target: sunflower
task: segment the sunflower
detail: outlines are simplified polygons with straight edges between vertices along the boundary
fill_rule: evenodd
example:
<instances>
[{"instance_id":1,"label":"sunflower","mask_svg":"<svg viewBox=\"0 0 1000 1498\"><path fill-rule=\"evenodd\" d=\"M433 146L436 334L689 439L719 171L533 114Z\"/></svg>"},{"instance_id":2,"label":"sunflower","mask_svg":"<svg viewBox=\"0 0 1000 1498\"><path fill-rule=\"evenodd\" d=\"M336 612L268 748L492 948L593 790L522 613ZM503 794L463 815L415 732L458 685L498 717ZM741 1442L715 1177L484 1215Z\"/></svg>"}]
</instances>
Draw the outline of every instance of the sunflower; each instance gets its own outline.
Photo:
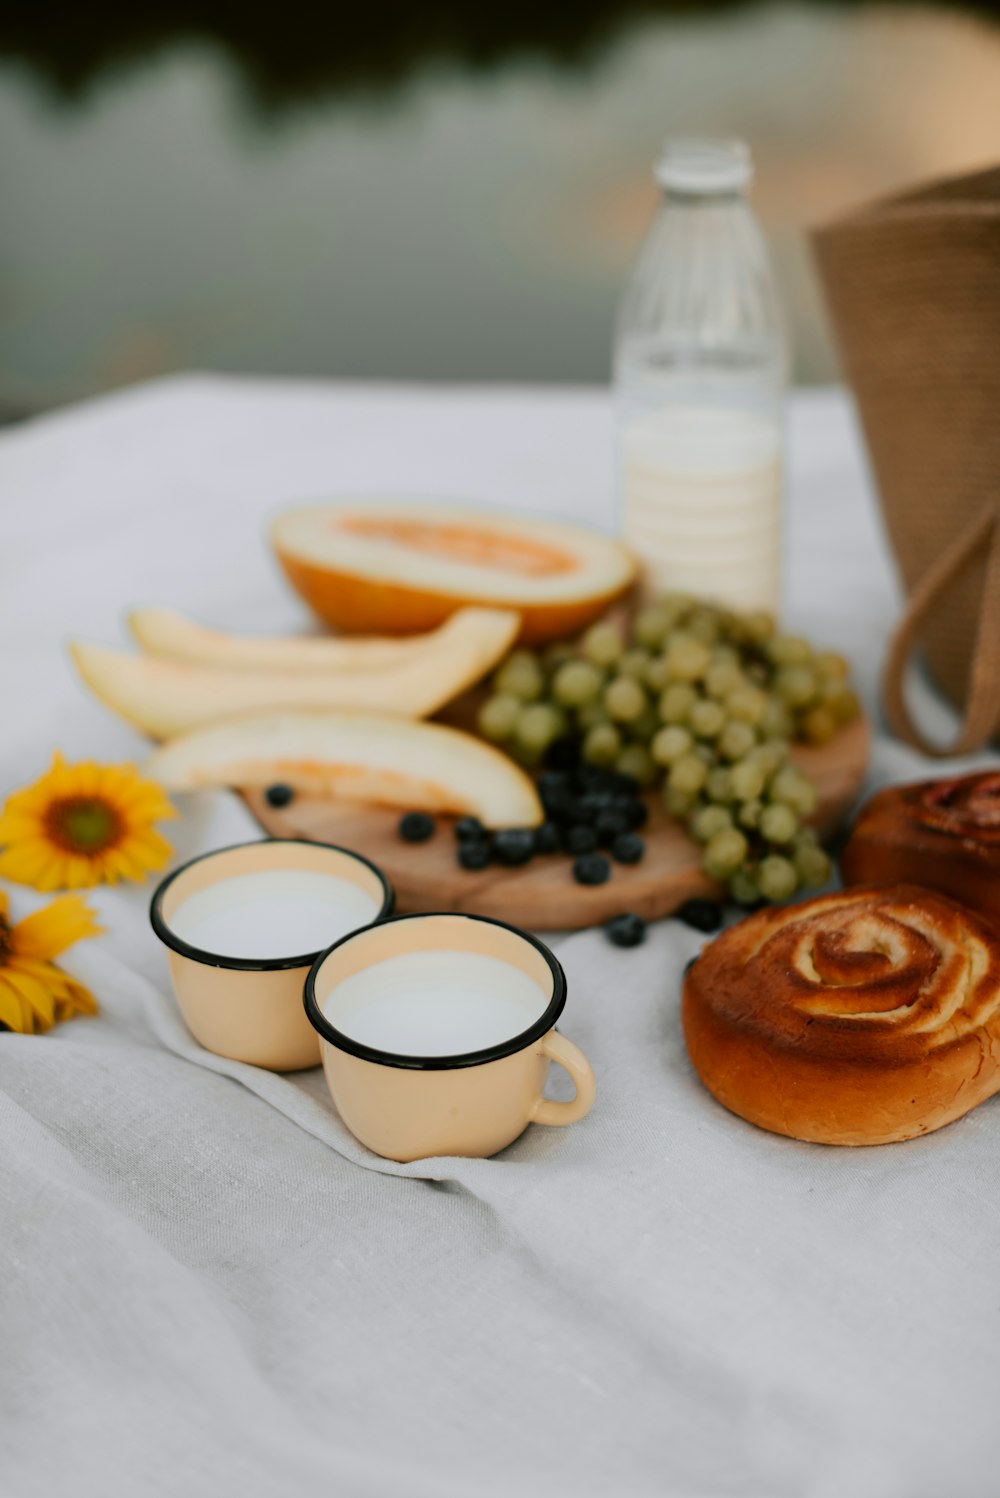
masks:
<instances>
[{"instance_id":1,"label":"sunflower","mask_svg":"<svg viewBox=\"0 0 1000 1498\"><path fill-rule=\"evenodd\" d=\"M79 1014L96 1014L98 1005L89 990L54 966L51 960L77 941L99 933L103 929L96 924L93 912L80 895L64 895L12 927L8 918L8 899L0 891L0 1027L27 1034L44 1032L59 1022Z\"/></svg>"},{"instance_id":2,"label":"sunflower","mask_svg":"<svg viewBox=\"0 0 1000 1498\"><path fill-rule=\"evenodd\" d=\"M126 878L142 882L149 871L161 868L171 855L171 847L151 824L177 815L160 786L141 777L133 765L102 766L90 761L70 765L56 752L50 770L34 784L12 793L0 814L0 875L43 891L79 888Z\"/></svg>"}]
</instances>

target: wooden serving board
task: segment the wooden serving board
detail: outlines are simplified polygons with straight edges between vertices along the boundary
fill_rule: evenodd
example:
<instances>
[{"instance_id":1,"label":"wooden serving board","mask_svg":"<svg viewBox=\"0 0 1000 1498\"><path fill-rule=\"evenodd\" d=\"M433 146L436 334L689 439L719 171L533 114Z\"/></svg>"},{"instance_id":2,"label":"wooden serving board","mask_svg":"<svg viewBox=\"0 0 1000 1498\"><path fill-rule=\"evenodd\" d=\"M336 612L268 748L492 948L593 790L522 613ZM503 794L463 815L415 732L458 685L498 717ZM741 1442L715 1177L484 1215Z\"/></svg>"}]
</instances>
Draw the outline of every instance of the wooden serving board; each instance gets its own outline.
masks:
<instances>
[{"instance_id":1,"label":"wooden serving board","mask_svg":"<svg viewBox=\"0 0 1000 1498\"><path fill-rule=\"evenodd\" d=\"M535 931L579 929L603 923L615 915L630 912L652 920L669 915L690 897L718 895L719 890L700 870L700 847L663 811L658 793L649 794L650 819L642 830L647 851L641 863L627 867L612 862L613 874L604 886L584 887L573 880L570 857L560 854L539 856L519 869L493 865L478 873L458 866L451 818L438 817L435 837L420 845L404 843L397 833L401 811L302 795L281 811L269 807L260 790L247 790L244 797L263 828L274 837L299 837L336 844L361 853L381 868L395 888L398 911L457 911L489 915ZM792 757L817 785L821 799L814 822L825 835L835 831L859 795L867 764L869 727L863 718L846 728L828 745L818 748L796 746Z\"/></svg>"}]
</instances>

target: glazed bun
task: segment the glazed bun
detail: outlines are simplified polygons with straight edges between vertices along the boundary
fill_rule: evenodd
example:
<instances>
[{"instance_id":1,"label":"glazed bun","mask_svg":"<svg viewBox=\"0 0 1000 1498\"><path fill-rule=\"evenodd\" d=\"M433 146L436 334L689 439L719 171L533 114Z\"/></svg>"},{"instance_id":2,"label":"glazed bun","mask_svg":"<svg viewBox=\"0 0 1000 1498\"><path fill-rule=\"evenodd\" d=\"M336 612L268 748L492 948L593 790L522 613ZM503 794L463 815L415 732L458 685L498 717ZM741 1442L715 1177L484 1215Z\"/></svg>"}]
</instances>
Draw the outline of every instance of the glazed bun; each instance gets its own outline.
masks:
<instances>
[{"instance_id":1,"label":"glazed bun","mask_svg":"<svg viewBox=\"0 0 1000 1498\"><path fill-rule=\"evenodd\" d=\"M1000 773L985 773L944 781L935 781L890 788L877 794L862 808L841 859L841 873L845 884L915 882L941 891L1000 921Z\"/></svg>"},{"instance_id":2,"label":"glazed bun","mask_svg":"<svg viewBox=\"0 0 1000 1498\"><path fill-rule=\"evenodd\" d=\"M956 1119L1000 1089L1000 938L990 923L947 898L914 886L848 889L793 906L760 910L709 943L687 974L683 995L684 1033L692 1063L708 1090L727 1108L765 1129L809 1141L848 1145L883 1144L925 1134Z\"/></svg>"}]
</instances>

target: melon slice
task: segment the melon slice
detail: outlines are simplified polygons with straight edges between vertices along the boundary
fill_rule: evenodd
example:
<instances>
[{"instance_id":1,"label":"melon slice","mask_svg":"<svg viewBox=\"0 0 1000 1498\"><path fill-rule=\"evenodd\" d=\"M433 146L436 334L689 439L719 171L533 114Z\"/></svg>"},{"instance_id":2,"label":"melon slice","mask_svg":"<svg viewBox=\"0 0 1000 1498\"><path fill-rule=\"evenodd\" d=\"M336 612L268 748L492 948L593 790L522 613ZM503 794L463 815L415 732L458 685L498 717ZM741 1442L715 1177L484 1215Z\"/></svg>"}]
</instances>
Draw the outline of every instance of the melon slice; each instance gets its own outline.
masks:
<instances>
[{"instance_id":1,"label":"melon slice","mask_svg":"<svg viewBox=\"0 0 1000 1498\"><path fill-rule=\"evenodd\" d=\"M479 512L459 506L402 504L383 500L334 503L297 508L278 516L271 529L271 542L291 583L322 619L345 633L407 634L433 629L459 607L475 603L516 609L522 616L521 639L531 644L573 635L602 614L634 581L637 565L623 546L603 535L567 523Z\"/></svg>"},{"instance_id":2,"label":"melon slice","mask_svg":"<svg viewBox=\"0 0 1000 1498\"><path fill-rule=\"evenodd\" d=\"M207 667L231 670L279 671L301 674L371 670L417 662L428 654L442 660L471 631L480 641L495 636L502 655L518 633L519 618L511 611L473 608L460 610L431 632L404 638L389 637L343 638L313 637L262 637L244 636L206 627L169 608L146 607L133 610L126 621L138 645L149 654Z\"/></svg>"},{"instance_id":3,"label":"melon slice","mask_svg":"<svg viewBox=\"0 0 1000 1498\"><path fill-rule=\"evenodd\" d=\"M224 785L245 787L287 783L307 792L409 809L477 816L487 827L534 826L542 820L542 808L532 780L502 752L455 728L379 715L351 713L287 713L216 724L177 739L151 754L145 771L174 793Z\"/></svg>"},{"instance_id":4,"label":"melon slice","mask_svg":"<svg viewBox=\"0 0 1000 1498\"><path fill-rule=\"evenodd\" d=\"M435 648L427 648L415 659L362 671L316 672L222 670L85 643L72 644L70 653L83 680L106 705L136 727L156 738L167 738L221 719L273 709L366 710L408 717L427 717L479 680L502 658L517 630L517 615L504 610L475 610L475 618L466 617L459 628L438 636Z\"/></svg>"}]
</instances>

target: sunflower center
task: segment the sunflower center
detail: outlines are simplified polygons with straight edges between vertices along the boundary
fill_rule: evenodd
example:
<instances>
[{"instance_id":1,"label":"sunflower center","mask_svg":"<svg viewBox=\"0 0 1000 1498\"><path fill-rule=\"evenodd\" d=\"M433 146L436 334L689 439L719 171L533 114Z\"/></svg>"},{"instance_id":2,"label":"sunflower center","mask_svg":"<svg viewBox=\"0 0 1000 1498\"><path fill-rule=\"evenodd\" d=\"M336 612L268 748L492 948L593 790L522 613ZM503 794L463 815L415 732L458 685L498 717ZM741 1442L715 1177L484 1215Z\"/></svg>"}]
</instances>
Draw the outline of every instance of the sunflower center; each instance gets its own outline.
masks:
<instances>
[{"instance_id":1,"label":"sunflower center","mask_svg":"<svg viewBox=\"0 0 1000 1498\"><path fill-rule=\"evenodd\" d=\"M92 855L103 852L117 843L122 833L122 821L116 809L104 799L92 796L75 796L54 800L46 813L46 827L51 839L68 852L83 855Z\"/></svg>"}]
</instances>

